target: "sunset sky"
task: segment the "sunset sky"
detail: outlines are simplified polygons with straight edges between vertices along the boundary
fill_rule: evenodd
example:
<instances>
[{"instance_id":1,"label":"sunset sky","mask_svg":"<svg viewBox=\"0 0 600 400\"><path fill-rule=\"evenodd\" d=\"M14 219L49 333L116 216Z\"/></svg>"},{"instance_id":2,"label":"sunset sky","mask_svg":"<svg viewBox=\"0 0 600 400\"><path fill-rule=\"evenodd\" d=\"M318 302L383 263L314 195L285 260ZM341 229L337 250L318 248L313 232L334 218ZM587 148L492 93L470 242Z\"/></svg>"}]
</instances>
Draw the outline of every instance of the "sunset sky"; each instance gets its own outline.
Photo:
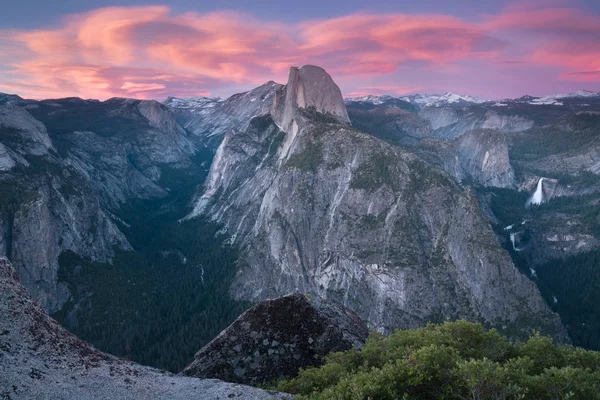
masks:
<instances>
[{"instance_id":1,"label":"sunset sky","mask_svg":"<svg viewBox=\"0 0 600 400\"><path fill-rule=\"evenodd\" d=\"M51 98L73 96L104 99L119 96L164 100L168 96L227 96L259 85L269 80L285 83L291 65L315 64L325 68L340 86L345 96L372 94L440 93L448 91L479 96L487 99L572 92L579 89L600 90L600 1L535 0L515 2L459 0L450 1L316 0L293 1L227 0L223 1L181 0L166 2L140 1L85 1L65 0L58 2L36 0L13 2L0 13L0 92L14 93L27 98Z\"/></svg>"}]
</instances>

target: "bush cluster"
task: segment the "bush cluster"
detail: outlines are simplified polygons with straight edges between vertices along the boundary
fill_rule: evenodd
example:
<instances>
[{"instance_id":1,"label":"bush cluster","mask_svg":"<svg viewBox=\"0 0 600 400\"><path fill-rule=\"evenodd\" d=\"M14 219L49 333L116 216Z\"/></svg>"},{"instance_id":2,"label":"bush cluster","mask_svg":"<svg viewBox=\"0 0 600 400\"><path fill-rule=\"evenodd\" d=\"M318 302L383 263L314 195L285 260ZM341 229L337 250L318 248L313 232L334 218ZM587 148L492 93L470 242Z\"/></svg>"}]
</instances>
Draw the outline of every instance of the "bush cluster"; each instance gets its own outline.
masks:
<instances>
[{"instance_id":1,"label":"bush cluster","mask_svg":"<svg viewBox=\"0 0 600 400\"><path fill-rule=\"evenodd\" d=\"M323 367L303 369L296 378L280 382L277 390L298 394L300 399L541 399L600 399L600 353L566 345L555 345L551 339L535 333L526 343L510 343L495 330L486 330L481 324L458 321L440 325L430 324L423 328L411 330L399 330L387 337L373 332L363 348L329 355Z\"/></svg>"}]
</instances>

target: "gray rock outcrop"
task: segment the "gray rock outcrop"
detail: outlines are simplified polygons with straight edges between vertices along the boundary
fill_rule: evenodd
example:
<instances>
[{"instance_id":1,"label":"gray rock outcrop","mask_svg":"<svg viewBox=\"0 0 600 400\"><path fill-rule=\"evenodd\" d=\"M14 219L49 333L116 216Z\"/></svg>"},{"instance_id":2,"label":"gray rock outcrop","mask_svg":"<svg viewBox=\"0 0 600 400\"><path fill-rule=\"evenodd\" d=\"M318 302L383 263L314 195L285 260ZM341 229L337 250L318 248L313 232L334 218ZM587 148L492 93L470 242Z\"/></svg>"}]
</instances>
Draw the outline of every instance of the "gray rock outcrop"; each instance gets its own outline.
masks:
<instances>
[{"instance_id":1,"label":"gray rock outcrop","mask_svg":"<svg viewBox=\"0 0 600 400\"><path fill-rule=\"evenodd\" d=\"M279 378L296 376L300 368L322 365L325 355L331 352L347 350L362 345L368 336L368 329L362 320L352 311L323 299L319 299L312 303L304 294L295 294L261 302L244 313L218 336L197 353L193 362L182 371L181 375L203 378L215 378L227 381L254 385L269 382Z\"/></svg>"},{"instance_id":2,"label":"gray rock outcrop","mask_svg":"<svg viewBox=\"0 0 600 400\"><path fill-rule=\"evenodd\" d=\"M481 124L481 128L488 129L493 129L508 133L521 132L528 130L534 126L534 121L527 117L522 115L510 115L500 114L492 110L486 111L484 122Z\"/></svg>"},{"instance_id":3,"label":"gray rock outcrop","mask_svg":"<svg viewBox=\"0 0 600 400\"><path fill-rule=\"evenodd\" d=\"M419 116L429 121L433 130L431 137L435 138L448 139L453 140L472 130L480 128L489 129L495 129L504 132L521 132L531 128L535 124L532 120L522 115L502 114L494 110L487 109L483 106L476 105L469 107L426 107L419 111Z\"/></svg>"},{"instance_id":4,"label":"gray rock outcrop","mask_svg":"<svg viewBox=\"0 0 600 400\"><path fill-rule=\"evenodd\" d=\"M458 114L453 108L447 107L428 107L423 109L419 112L419 116L429 121L433 130L435 130L456 124L459 120Z\"/></svg>"}]
</instances>

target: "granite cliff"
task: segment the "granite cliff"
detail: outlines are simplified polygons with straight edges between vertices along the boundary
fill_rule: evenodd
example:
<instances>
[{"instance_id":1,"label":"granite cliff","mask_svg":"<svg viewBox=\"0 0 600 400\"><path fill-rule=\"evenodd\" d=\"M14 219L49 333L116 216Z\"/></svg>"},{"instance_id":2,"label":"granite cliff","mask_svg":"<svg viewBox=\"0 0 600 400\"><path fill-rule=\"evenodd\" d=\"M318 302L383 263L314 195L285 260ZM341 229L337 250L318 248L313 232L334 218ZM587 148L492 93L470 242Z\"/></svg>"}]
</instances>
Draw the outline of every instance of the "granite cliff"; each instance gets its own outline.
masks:
<instances>
[{"instance_id":1,"label":"granite cliff","mask_svg":"<svg viewBox=\"0 0 600 400\"><path fill-rule=\"evenodd\" d=\"M256 301L297 290L341 302L358 313L374 328L387 329L422 325L425 321L464 318L484 321L516 337L536 328L566 340L559 318L550 311L534 285L515 268L507 252L500 247L472 192L458 187L450 177L407 151L355 130L347 122L343 100L330 77L319 68L307 66L291 70L288 85L280 90L270 115L254 118L245 132L229 131L217 152L203 194L198 198L192 216L205 215L225 226L233 242L242 249L241 268L230 291L236 298ZM327 92L306 96L320 101L299 102L297 93L304 91L303 87L320 88ZM303 83L304 76L316 77L322 82L319 86Z\"/></svg>"}]
</instances>

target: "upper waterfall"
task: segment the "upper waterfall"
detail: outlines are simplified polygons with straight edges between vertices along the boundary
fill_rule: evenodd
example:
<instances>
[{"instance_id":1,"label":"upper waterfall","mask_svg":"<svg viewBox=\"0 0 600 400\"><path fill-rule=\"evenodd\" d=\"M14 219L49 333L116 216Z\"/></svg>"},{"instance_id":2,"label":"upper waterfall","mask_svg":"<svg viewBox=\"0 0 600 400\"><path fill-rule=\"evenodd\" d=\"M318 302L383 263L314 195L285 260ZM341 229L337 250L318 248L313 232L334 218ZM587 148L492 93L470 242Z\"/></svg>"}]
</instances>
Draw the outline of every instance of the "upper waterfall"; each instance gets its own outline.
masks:
<instances>
[{"instance_id":1,"label":"upper waterfall","mask_svg":"<svg viewBox=\"0 0 600 400\"><path fill-rule=\"evenodd\" d=\"M528 205L534 204L538 205L542 203L544 201L543 196L543 182L544 178L540 178L538 182L536 190L528 202Z\"/></svg>"}]
</instances>

